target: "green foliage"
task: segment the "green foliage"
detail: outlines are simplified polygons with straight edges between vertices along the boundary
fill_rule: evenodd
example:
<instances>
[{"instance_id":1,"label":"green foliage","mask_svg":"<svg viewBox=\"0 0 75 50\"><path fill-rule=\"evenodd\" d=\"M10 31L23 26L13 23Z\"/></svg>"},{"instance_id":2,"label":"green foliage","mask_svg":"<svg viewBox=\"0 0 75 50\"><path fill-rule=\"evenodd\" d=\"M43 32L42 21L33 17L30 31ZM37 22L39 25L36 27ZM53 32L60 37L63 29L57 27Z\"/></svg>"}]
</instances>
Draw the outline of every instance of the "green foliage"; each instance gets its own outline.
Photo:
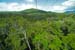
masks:
<instances>
[{"instance_id":1,"label":"green foliage","mask_svg":"<svg viewBox=\"0 0 75 50\"><path fill-rule=\"evenodd\" d=\"M4 12L0 13L0 50L29 50L27 42L27 39L32 50L75 50L75 16L74 14L58 13L50 12L46 12L41 10L33 9L27 9L29 10L19 12ZM26 34L26 36L23 35Z\"/></svg>"}]
</instances>

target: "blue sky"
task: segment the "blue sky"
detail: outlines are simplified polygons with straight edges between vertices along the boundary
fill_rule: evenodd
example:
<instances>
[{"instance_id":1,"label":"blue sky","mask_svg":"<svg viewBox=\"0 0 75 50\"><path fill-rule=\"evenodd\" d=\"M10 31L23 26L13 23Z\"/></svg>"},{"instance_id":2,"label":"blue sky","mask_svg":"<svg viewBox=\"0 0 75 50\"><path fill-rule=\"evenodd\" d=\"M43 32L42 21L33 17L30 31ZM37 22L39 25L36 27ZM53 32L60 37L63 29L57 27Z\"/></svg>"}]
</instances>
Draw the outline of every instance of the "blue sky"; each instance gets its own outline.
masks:
<instances>
[{"instance_id":1,"label":"blue sky","mask_svg":"<svg viewBox=\"0 0 75 50\"><path fill-rule=\"evenodd\" d=\"M37 7L37 9L39 9L47 11L60 12L70 11L74 11L75 9L75 0L37 0L38 4ZM35 2L36 0L0 0L0 11L20 11L26 9L32 8L36 8Z\"/></svg>"}]
</instances>

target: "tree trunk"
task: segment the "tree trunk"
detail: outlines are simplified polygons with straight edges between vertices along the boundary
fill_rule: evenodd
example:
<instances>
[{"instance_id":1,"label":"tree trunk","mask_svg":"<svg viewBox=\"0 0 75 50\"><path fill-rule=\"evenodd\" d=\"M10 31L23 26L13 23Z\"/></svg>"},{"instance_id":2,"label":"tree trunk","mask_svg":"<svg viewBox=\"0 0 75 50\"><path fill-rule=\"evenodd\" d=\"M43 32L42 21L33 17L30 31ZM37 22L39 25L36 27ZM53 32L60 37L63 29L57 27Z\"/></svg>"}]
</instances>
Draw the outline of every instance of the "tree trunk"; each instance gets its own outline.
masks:
<instances>
[{"instance_id":1,"label":"tree trunk","mask_svg":"<svg viewBox=\"0 0 75 50\"><path fill-rule=\"evenodd\" d=\"M31 50L31 49L27 36L25 31L23 31L24 37L28 46L29 50Z\"/></svg>"}]
</instances>

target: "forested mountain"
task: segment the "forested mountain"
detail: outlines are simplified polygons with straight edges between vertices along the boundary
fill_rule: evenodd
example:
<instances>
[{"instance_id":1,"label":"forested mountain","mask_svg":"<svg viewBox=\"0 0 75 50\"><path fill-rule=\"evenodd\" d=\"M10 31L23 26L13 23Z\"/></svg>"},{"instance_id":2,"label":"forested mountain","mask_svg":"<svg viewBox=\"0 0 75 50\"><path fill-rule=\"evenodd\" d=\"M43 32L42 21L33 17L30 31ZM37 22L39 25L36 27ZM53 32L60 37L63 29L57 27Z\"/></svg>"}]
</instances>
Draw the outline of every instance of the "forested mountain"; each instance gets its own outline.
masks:
<instances>
[{"instance_id":1,"label":"forested mountain","mask_svg":"<svg viewBox=\"0 0 75 50\"><path fill-rule=\"evenodd\" d=\"M16 12L0 12L0 50L75 50L75 14L71 13L72 14L68 13L58 13L45 11L36 9L29 9L25 10Z\"/></svg>"}]
</instances>

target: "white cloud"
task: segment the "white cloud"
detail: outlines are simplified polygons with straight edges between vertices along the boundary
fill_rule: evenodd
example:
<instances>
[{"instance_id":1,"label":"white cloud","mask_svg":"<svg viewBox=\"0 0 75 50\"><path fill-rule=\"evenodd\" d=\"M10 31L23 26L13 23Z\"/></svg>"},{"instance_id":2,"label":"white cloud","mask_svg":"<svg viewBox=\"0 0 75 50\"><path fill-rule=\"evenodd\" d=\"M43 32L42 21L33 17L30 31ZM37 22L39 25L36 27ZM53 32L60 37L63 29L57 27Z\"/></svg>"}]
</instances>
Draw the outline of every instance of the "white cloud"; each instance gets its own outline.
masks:
<instances>
[{"instance_id":1,"label":"white cloud","mask_svg":"<svg viewBox=\"0 0 75 50\"><path fill-rule=\"evenodd\" d=\"M33 4L29 4L21 3L8 3L2 2L4 3L0 3L0 11L19 11L31 8L35 8L37 7ZM38 9L43 9L43 7L42 6L38 6L37 10Z\"/></svg>"},{"instance_id":2,"label":"white cloud","mask_svg":"<svg viewBox=\"0 0 75 50\"><path fill-rule=\"evenodd\" d=\"M69 1L65 1L65 2L61 4L68 7L71 6L75 6L75 0L67 0Z\"/></svg>"},{"instance_id":3,"label":"white cloud","mask_svg":"<svg viewBox=\"0 0 75 50\"><path fill-rule=\"evenodd\" d=\"M16 3L0 3L0 11L18 11L30 8L35 8L35 5L31 4L27 4L21 3L22 4Z\"/></svg>"},{"instance_id":4,"label":"white cloud","mask_svg":"<svg viewBox=\"0 0 75 50\"><path fill-rule=\"evenodd\" d=\"M25 0L28 2L34 2L34 0Z\"/></svg>"},{"instance_id":5,"label":"white cloud","mask_svg":"<svg viewBox=\"0 0 75 50\"><path fill-rule=\"evenodd\" d=\"M50 11L57 12L65 12L66 10L67 9L71 7L75 7L75 0L68 0L62 3L60 4L62 5L57 5L51 6Z\"/></svg>"},{"instance_id":6,"label":"white cloud","mask_svg":"<svg viewBox=\"0 0 75 50\"><path fill-rule=\"evenodd\" d=\"M64 8L65 9L67 8L64 6L59 5L55 5L50 7L50 11L57 12L64 12Z\"/></svg>"},{"instance_id":7,"label":"white cloud","mask_svg":"<svg viewBox=\"0 0 75 50\"><path fill-rule=\"evenodd\" d=\"M75 1L75 0L68 0L71 1Z\"/></svg>"},{"instance_id":8,"label":"white cloud","mask_svg":"<svg viewBox=\"0 0 75 50\"><path fill-rule=\"evenodd\" d=\"M48 6L44 6L48 8L42 8L44 7L40 8L47 11L57 12L61 13L66 11L66 9L68 9L70 7L74 7L75 5L75 0L68 0L64 2L59 5L55 5L47 7Z\"/></svg>"},{"instance_id":9,"label":"white cloud","mask_svg":"<svg viewBox=\"0 0 75 50\"><path fill-rule=\"evenodd\" d=\"M31 8L35 8L37 7L33 4L29 4L19 3L0 3L0 11L18 11ZM37 9L46 10L47 11L60 12L64 12L64 10L66 7L60 5L48 6L50 7L46 6L45 5L45 9L44 6L40 6L39 4Z\"/></svg>"}]
</instances>

